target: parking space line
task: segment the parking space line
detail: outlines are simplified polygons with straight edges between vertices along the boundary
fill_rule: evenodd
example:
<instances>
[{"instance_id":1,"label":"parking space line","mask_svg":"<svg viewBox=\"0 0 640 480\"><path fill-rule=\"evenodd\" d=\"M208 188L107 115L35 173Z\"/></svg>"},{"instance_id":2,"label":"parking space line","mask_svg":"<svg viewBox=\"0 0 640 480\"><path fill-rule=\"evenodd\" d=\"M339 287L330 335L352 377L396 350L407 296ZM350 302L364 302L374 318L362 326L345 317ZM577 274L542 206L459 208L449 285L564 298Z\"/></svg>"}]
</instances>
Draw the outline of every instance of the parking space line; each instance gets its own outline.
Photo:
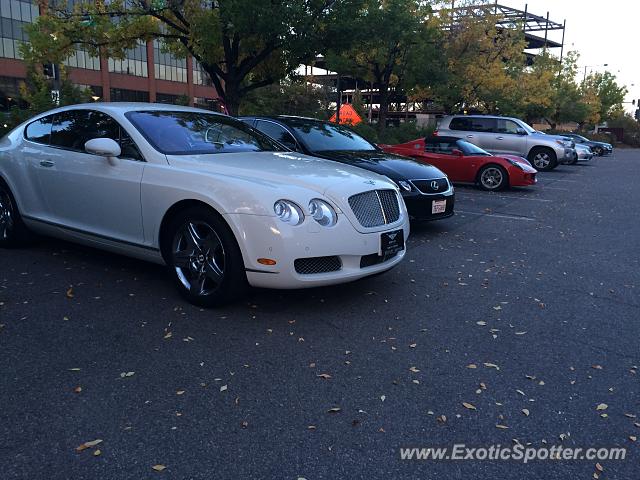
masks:
<instances>
[{"instance_id":1,"label":"parking space line","mask_svg":"<svg viewBox=\"0 0 640 480\"><path fill-rule=\"evenodd\" d=\"M527 200L543 202L552 202L552 200L533 198L528 197L524 197L505 195L483 195L479 193L470 195L479 198L481 197L486 198L496 198L512 200ZM467 194L468 192L463 192L463 196ZM461 193L459 190L457 193Z\"/></svg>"},{"instance_id":2,"label":"parking space line","mask_svg":"<svg viewBox=\"0 0 640 480\"><path fill-rule=\"evenodd\" d=\"M466 214L482 216L492 217L504 219L515 220L531 221L535 221L536 219L530 217L510 215L506 214L497 214L489 213L475 212L459 210L456 210L457 213L462 214Z\"/></svg>"}]
</instances>

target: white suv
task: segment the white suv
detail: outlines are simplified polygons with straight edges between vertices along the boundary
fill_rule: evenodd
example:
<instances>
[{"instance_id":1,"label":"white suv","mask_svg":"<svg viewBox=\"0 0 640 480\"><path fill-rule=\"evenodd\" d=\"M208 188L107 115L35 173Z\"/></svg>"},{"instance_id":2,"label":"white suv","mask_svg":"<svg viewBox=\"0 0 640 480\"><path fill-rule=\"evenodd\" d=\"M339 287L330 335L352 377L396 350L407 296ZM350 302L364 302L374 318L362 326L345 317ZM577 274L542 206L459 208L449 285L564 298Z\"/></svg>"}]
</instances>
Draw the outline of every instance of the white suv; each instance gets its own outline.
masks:
<instances>
[{"instance_id":1,"label":"white suv","mask_svg":"<svg viewBox=\"0 0 640 480\"><path fill-rule=\"evenodd\" d=\"M438 126L435 135L458 137L476 145L494 154L507 154L516 155L526 158L537 170L544 171L553 170L559 163L570 163L575 155L574 142L561 136L549 135L539 132L521 120L516 118L481 115L455 115L443 117Z\"/></svg>"}]
</instances>

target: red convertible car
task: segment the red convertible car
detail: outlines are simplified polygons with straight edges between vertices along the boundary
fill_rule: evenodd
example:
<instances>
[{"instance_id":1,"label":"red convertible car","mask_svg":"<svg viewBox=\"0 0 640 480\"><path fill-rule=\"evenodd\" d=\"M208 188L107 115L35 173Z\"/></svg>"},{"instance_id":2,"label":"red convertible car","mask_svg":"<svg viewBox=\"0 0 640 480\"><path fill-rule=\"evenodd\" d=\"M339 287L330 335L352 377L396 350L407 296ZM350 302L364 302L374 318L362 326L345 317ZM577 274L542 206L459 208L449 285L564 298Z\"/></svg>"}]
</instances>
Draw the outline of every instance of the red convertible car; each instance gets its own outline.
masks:
<instances>
[{"instance_id":1,"label":"red convertible car","mask_svg":"<svg viewBox=\"0 0 640 480\"><path fill-rule=\"evenodd\" d=\"M496 191L512 186L527 186L535 184L537 171L526 159L512 155L494 156L473 144L461 139L454 137L433 136L397 145L378 145L384 151L410 157L421 162L431 164L444 171L452 182L477 184L481 188L485 190Z\"/></svg>"}]
</instances>

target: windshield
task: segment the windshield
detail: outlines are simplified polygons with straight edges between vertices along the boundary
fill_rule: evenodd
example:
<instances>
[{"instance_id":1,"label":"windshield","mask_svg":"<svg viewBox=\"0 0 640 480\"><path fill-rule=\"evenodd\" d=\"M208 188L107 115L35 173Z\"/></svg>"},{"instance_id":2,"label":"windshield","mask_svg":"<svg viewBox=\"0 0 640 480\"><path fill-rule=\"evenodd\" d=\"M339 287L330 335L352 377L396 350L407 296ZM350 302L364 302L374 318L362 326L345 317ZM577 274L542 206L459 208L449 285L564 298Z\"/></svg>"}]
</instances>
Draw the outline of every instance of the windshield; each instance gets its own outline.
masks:
<instances>
[{"instance_id":1,"label":"windshield","mask_svg":"<svg viewBox=\"0 0 640 480\"><path fill-rule=\"evenodd\" d=\"M529 134L534 133L544 133L542 132L538 132L538 131L534 129L526 123L522 121L519 122L519 123L521 127L525 129Z\"/></svg>"},{"instance_id":2,"label":"windshield","mask_svg":"<svg viewBox=\"0 0 640 480\"><path fill-rule=\"evenodd\" d=\"M471 143L464 140L459 140L455 143L461 151L466 155L487 156L491 156L490 153L475 145Z\"/></svg>"},{"instance_id":3,"label":"windshield","mask_svg":"<svg viewBox=\"0 0 640 480\"><path fill-rule=\"evenodd\" d=\"M288 121L288 125L293 128L299 141L305 145L309 151L315 152L328 151L377 151L375 146L351 130L343 126L329 123L322 122L300 121Z\"/></svg>"},{"instance_id":4,"label":"windshield","mask_svg":"<svg viewBox=\"0 0 640 480\"><path fill-rule=\"evenodd\" d=\"M136 111L125 114L132 123L158 151L165 154L176 155L208 154L265 151L284 151L284 149L271 139L242 122L222 115L196 112L174 111Z\"/></svg>"}]
</instances>

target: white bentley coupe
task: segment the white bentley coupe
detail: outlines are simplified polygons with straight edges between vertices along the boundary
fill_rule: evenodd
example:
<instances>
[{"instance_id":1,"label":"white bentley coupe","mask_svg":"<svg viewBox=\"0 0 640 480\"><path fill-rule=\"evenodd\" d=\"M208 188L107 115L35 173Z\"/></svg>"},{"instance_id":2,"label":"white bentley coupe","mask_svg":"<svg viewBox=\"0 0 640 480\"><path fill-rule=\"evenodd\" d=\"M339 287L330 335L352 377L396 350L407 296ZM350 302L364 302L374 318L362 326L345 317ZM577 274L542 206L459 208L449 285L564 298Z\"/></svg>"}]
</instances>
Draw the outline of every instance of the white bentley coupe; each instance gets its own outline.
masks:
<instances>
[{"instance_id":1,"label":"white bentley coupe","mask_svg":"<svg viewBox=\"0 0 640 480\"><path fill-rule=\"evenodd\" d=\"M390 269L403 259L409 228L407 212L396 186L385 177L354 167L294 153L240 121L227 116L193 108L153 104L97 103L59 108L34 117L0 139L0 247L17 247L25 245L31 232L68 240L167 265L180 292L192 303L203 306L217 306L239 298L248 285L272 288L297 288L346 282Z\"/></svg>"}]
</instances>

